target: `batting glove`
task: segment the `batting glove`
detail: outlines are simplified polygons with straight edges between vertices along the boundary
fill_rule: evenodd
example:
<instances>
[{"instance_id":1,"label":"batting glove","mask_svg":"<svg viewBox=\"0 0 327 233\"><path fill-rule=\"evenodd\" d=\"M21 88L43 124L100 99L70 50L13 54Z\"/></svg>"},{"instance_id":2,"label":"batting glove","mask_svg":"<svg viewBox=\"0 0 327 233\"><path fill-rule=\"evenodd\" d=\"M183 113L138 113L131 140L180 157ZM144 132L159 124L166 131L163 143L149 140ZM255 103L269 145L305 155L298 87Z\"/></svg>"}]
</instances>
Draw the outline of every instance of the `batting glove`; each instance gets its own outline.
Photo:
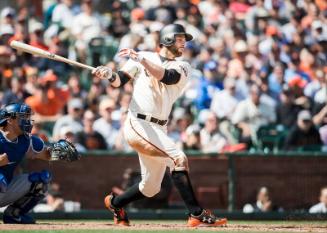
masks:
<instances>
[{"instance_id":1,"label":"batting glove","mask_svg":"<svg viewBox=\"0 0 327 233\"><path fill-rule=\"evenodd\" d=\"M106 66L99 66L95 68L92 72L92 74L99 78L103 79L107 79L108 80L112 78L113 72L111 68Z\"/></svg>"}]
</instances>

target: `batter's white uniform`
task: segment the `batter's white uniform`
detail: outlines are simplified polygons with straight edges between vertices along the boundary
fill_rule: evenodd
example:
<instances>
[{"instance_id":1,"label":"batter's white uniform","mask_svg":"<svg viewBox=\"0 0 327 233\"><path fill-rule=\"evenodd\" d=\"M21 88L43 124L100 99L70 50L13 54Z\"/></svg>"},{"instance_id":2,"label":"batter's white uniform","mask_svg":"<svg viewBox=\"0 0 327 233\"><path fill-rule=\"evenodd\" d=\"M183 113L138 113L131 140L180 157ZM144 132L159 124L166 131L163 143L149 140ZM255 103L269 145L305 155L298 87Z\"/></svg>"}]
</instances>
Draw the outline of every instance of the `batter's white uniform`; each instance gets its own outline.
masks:
<instances>
[{"instance_id":1,"label":"batter's white uniform","mask_svg":"<svg viewBox=\"0 0 327 233\"><path fill-rule=\"evenodd\" d=\"M150 122L151 116L160 120L167 120L171 111L174 102L182 95L190 75L191 69L190 65L183 61L169 60L161 61L159 54L151 52L141 52L142 56L146 59L167 69L174 69L181 74L180 79L177 84L167 85L153 77L145 69L141 64L130 59L126 63L121 70L129 74L133 81L134 88L131 101L129 107L129 113L124 125L124 134L126 139L130 146L138 152L140 162L142 179L139 185L140 190L146 197L152 197L160 191L162 180L167 166L173 171L179 171L188 170L188 164L186 156L183 151L178 148L173 140L167 136L167 124L162 126L156 123ZM145 120L137 118L137 114L147 115Z\"/></svg>"}]
</instances>

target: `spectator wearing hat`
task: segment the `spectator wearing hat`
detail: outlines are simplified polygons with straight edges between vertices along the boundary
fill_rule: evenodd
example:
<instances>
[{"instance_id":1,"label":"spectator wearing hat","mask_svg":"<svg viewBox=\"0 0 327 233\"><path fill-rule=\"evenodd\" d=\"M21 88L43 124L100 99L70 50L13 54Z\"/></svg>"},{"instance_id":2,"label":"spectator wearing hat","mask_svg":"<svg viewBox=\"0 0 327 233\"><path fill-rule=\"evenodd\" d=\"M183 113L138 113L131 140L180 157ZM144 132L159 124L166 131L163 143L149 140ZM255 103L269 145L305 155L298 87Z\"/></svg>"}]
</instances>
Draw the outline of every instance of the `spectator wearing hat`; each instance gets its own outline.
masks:
<instances>
[{"instance_id":1,"label":"spectator wearing hat","mask_svg":"<svg viewBox=\"0 0 327 233\"><path fill-rule=\"evenodd\" d=\"M228 64L228 67L227 76L233 78L239 79L244 78L245 73L246 75L245 69L245 65L246 57L248 54L248 46L245 40L239 40L234 43L232 53L232 57L233 57Z\"/></svg>"},{"instance_id":2,"label":"spectator wearing hat","mask_svg":"<svg viewBox=\"0 0 327 233\"><path fill-rule=\"evenodd\" d=\"M69 100L68 105L68 114L65 115L59 118L56 122L53 129L53 140L59 140L60 138L60 133L62 128L66 126L72 127L71 128L74 134L76 134L81 131L83 130L82 120L82 116L84 108L83 101L79 98L74 98Z\"/></svg>"},{"instance_id":3,"label":"spectator wearing hat","mask_svg":"<svg viewBox=\"0 0 327 233\"><path fill-rule=\"evenodd\" d=\"M278 27L274 25L269 25L266 29L266 35L265 39L260 42L259 45L259 50L261 54L266 56L271 52L273 45L279 41L280 33Z\"/></svg>"},{"instance_id":4,"label":"spectator wearing hat","mask_svg":"<svg viewBox=\"0 0 327 233\"><path fill-rule=\"evenodd\" d=\"M35 113L39 115L40 118L45 117L52 117L57 115L61 113L69 97L69 93L68 89L56 87L58 78L50 69L45 74L39 81L36 93L32 96L28 97L25 102L30 106Z\"/></svg>"},{"instance_id":5,"label":"spectator wearing hat","mask_svg":"<svg viewBox=\"0 0 327 233\"><path fill-rule=\"evenodd\" d=\"M286 127L286 128L290 128L296 124L297 117L298 113L301 109L300 106L296 105L295 102L294 94L290 88L286 85L284 85L282 90L279 96L280 101L276 108L277 120L276 124L280 124Z\"/></svg>"},{"instance_id":6,"label":"spectator wearing hat","mask_svg":"<svg viewBox=\"0 0 327 233\"><path fill-rule=\"evenodd\" d=\"M203 71L203 75L200 81L197 93L196 104L198 110L200 111L204 109L209 109L213 95L214 95L215 91L218 91L222 89L222 82L221 80L217 80L217 63L212 60L204 64Z\"/></svg>"},{"instance_id":7,"label":"spectator wearing hat","mask_svg":"<svg viewBox=\"0 0 327 233\"><path fill-rule=\"evenodd\" d=\"M287 150L293 150L299 148L297 147L311 146L318 145L322 145L322 141L321 141L319 132L314 125L312 121L312 116L309 110L303 110L298 113L297 120L297 124L291 129L286 138L285 144L284 148Z\"/></svg>"},{"instance_id":8,"label":"spectator wearing hat","mask_svg":"<svg viewBox=\"0 0 327 233\"><path fill-rule=\"evenodd\" d=\"M95 121L93 125L93 129L101 134L104 139L105 139L107 148L111 150L114 146L116 139L118 131L117 130L113 125L112 118L112 114L116 107L116 105L114 101L110 98L106 97L100 101L99 108L100 118Z\"/></svg>"},{"instance_id":9,"label":"spectator wearing hat","mask_svg":"<svg viewBox=\"0 0 327 233\"><path fill-rule=\"evenodd\" d=\"M8 34L14 35L15 19L16 13L14 9L10 7L4 7L1 12L0 29L1 35Z\"/></svg>"},{"instance_id":10,"label":"spectator wearing hat","mask_svg":"<svg viewBox=\"0 0 327 233\"><path fill-rule=\"evenodd\" d=\"M43 37L43 27L42 23L36 21L32 21L32 23L30 23L29 30L30 41L29 42L30 45L44 50L48 50L49 49L47 45L45 43Z\"/></svg>"}]
</instances>

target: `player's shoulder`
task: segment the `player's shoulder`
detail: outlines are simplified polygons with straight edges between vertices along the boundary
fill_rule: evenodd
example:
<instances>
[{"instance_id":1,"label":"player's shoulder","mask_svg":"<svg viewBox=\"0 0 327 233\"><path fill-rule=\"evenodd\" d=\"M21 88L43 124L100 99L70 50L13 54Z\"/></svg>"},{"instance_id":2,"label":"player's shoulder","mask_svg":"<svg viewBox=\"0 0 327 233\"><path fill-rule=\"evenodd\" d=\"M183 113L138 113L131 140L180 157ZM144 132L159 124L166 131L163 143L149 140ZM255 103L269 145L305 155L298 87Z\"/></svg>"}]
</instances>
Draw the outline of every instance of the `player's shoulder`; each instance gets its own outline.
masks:
<instances>
[{"instance_id":1,"label":"player's shoulder","mask_svg":"<svg viewBox=\"0 0 327 233\"><path fill-rule=\"evenodd\" d=\"M191 66L188 62L181 60L177 60L174 65L181 73L187 77L190 76L191 70L192 70Z\"/></svg>"},{"instance_id":2,"label":"player's shoulder","mask_svg":"<svg viewBox=\"0 0 327 233\"><path fill-rule=\"evenodd\" d=\"M31 135L30 138L30 144L32 148L33 151L38 152L42 151L44 147L44 141L39 137L35 135Z\"/></svg>"}]
</instances>

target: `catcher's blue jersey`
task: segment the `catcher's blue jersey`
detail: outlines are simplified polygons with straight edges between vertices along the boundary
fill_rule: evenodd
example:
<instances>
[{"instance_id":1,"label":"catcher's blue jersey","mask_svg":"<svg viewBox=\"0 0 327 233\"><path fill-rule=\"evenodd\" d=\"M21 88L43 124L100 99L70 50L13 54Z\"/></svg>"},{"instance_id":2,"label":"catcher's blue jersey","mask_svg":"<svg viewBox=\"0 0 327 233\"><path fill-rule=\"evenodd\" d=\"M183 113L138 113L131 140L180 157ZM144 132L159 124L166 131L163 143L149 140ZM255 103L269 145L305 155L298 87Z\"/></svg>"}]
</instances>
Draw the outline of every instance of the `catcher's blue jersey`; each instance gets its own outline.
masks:
<instances>
[{"instance_id":1,"label":"catcher's blue jersey","mask_svg":"<svg viewBox=\"0 0 327 233\"><path fill-rule=\"evenodd\" d=\"M0 166L0 173L3 174L6 179L8 184L9 184L13 177L14 172L19 163L22 161L26 153L30 147L31 145L33 152L38 152L42 151L44 146L44 142L38 137L34 136L30 136L26 134L23 134L17 137L18 138L14 141L9 141L0 131L0 154L6 153L8 157L9 162L8 164L4 166Z\"/></svg>"}]
</instances>

